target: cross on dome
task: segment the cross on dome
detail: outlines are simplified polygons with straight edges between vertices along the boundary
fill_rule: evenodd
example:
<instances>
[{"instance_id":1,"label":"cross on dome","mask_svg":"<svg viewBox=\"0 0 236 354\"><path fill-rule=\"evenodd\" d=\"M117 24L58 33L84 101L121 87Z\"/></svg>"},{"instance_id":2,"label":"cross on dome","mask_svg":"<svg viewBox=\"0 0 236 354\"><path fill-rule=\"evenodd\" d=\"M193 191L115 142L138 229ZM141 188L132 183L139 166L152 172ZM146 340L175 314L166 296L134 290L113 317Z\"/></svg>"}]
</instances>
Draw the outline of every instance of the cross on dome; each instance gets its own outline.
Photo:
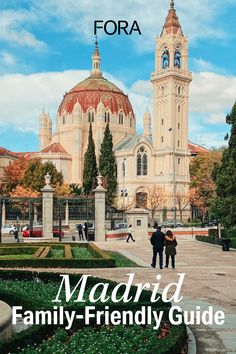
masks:
<instances>
[{"instance_id":1,"label":"cross on dome","mask_svg":"<svg viewBox=\"0 0 236 354\"><path fill-rule=\"evenodd\" d=\"M173 9L174 9L174 0L171 0L170 3L170 8Z\"/></svg>"}]
</instances>

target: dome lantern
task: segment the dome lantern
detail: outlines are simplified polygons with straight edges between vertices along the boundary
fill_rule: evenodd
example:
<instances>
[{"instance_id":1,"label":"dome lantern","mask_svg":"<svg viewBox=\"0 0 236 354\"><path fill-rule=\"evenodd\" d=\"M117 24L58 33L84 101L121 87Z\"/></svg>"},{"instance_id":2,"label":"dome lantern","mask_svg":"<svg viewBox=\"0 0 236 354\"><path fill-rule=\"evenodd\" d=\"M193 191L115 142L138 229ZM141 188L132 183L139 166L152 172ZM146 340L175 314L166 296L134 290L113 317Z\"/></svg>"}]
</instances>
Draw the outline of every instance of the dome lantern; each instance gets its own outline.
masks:
<instances>
[{"instance_id":1,"label":"dome lantern","mask_svg":"<svg viewBox=\"0 0 236 354\"><path fill-rule=\"evenodd\" d=\"M94 53L92 57L92 68L91 75L99 75L100 77L101 73L100 67L101 65L101 58L99 54L98 45L97 35L96 37Z\"/></svg>"}]
</instances>

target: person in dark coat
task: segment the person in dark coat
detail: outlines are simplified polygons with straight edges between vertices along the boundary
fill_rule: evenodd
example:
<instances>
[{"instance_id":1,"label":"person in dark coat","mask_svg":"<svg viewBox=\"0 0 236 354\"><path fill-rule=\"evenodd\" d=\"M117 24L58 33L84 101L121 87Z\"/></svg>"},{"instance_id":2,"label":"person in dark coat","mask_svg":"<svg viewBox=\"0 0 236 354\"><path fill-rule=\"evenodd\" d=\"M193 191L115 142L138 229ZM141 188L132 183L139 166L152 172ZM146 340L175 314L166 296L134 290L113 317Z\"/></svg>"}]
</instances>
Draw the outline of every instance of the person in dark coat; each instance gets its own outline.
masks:
<instances>
[{"instance_id":1,"label":"person in dark coat","mask_svg":"<svg viewBox=\"0 0 236 354\"><path fill-rule=\"evenodd\" d=\"M85 237L88 242L88 225L86 221L84 224L84 227Z\"/></svg>"},{"instance_id":2,"label":"person in dark coat","mask_svg":"<svg viewBox=\"0 0 236 354\"><path fill-rule=\"evenodd\" d=\"M169 264L169 257L171 256L172 269L176 268L175 267L175 263L176 249L177 243L176 238L173 234L172 231L168 230L166 233L165 240L165 245L166 263L165 268L168 268Z\"/></svg>"},{"instance_id":3,"label":"person in dark coat","mask_svg":"<svg viewBox=\"0 0 236 354\"><path fill-rule=\"evenodd\" d=\"M159 255L159 265L160 269L163 269L163 254L165 238L165 235L162 231L161 233L161 229L160 225L159 228L157 225L157 229L152 235L150 241L153 247L153 255L151 267L155 268L156 266L157 252Z\"/></svg>"},{"instance_id":4,"label":"person in dark coat","mask_svg":"<svg viewBox=\"0 0 236 354\"><path fill-rule=\"evenodd\" d=\"M77 228L79 237L79 240L84 240L83 235L83 228L82 224L78 224Z\"/></svg>"}]
</instances>

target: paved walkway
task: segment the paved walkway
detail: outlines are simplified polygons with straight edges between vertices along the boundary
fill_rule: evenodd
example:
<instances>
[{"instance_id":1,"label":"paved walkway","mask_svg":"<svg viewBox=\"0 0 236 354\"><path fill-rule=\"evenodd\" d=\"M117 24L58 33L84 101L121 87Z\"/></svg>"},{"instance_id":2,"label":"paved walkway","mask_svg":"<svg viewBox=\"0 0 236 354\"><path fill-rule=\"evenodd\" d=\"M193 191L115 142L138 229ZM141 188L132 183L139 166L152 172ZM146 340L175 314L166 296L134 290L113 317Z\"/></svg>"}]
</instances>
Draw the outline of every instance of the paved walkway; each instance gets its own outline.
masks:
<instances>
[{"instance_id":1,"label":"paved walkway","mask_svg":"<svg viewBox=\"0 0 236 354\"><path fill-rule=\"evenodd\" d=\"M222 252L221 248L196 241L188 236L179 236L178 239L176 266L176 270L168 269L159 270L150 268L152 252L151 246L149 241L143 242L127 243L123 241L98 242L97 245L102 248L108 250L118 251L133 259L138 263L142 264L143 268L120 268L98 269L62 269L68 273L83 273L114 280L119 282L127 280L127 273L135 272L135 282L155 282L155 277L158 273L162 275L160 288L162 289L168 284L178 279L178 273L186 273L185 279L181 294L184 298L180 305L184 309L188 310L196 309L196 306L201 306L201 311L207 309L210 305L214 306L214 311L223 310L226 317L225 325L221 326L212 325L212 326L197 325L191 326L197 342L197 354L203 354L212 353L217 354L236 353L236 251L226 252ZM60 272L61 270L55 269L54 271ZM46 272L50 269L44 269Z\"/></svg>"}]
</instances>

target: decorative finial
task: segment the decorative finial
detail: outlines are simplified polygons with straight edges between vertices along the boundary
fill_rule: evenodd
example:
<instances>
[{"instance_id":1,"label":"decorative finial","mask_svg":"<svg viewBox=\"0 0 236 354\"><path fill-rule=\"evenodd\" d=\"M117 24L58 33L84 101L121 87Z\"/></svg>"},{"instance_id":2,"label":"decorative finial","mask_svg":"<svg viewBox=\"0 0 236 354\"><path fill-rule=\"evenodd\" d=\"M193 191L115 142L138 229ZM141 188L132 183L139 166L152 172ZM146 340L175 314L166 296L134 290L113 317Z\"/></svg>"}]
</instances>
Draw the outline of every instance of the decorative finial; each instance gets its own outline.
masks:
<instances>
[{"instance_id":1,"label":"decorative finial","mask_svg":"<svg viewBox=\"0 0 236 354\"><path fill-rule=\"evenodd\" d=\"M95 39L95 48L98 48L98 36L96 34Z\"/></svg>"},{"instance_id":2,"label":"decorative finial","mask_svg":"<svg viewBox=\"0 0 236 354\"><path fill-rule=\"evenodd\" d=\"M173 9L174 9L174 0L171 0L170 3L170 8Z\"/></svg>"},{"instance_id":3,"label":"decorative finial","mask_svg":"<svg viewBox=\"0 0 236 354\"><path fill-rule=\"evenodd\" d=\"M51 178L51 177L47 171L47 174L44 176L45 182L46 187L49 187L50 186Z\"/></svg>"}]
</instances>

